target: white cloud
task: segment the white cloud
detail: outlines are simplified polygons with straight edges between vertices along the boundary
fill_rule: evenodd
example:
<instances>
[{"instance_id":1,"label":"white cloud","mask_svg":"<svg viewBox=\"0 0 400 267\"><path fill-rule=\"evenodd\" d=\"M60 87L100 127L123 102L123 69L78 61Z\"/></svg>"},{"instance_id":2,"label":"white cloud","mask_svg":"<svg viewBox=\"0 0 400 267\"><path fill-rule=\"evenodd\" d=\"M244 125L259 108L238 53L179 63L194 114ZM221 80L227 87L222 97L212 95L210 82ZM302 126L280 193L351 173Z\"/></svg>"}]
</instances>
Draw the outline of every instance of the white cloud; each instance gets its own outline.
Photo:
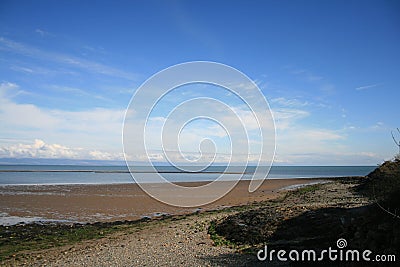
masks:
<instances>
[{"instance_id":1,"label":"white cloud","mask_svg":"<svg viewBox=\"0 0 400 267\"><path fill-rule=\"evenodd\" d=\"M299 120L307 117L311 114L307 111L299 109L287 108L275 108L277 109L272 109L273 115L275 122L275 126L277 130L286 130L292 128L293 128L294 124Z\"/></svg>"},{"instance_id":2,"label":"white cloud","mask_svg":"<svg viewBox=\"0 0 400 267\"><path fill-rule=\"evenodd\" d=\"M309 140L323 141L327 141L334 140L344 139L344 136L341 135L336 132L331 130L317 129L306 129L308 130L301 131L301 134L302 138L305 138Z\"/></svg>"},{"instance_id":3,"label":"white cloud","mask_svg":"<svg viewBox=\"0 0 400 267\"><path fill-rule=\"evenodd\" d=\"M376 129L380 129L384 128L385 124L382 122L377 122L376 124L369 128Z\"/></svg>"},{"instance_id":4,"label":"white cloud","mask_svg":"<svg viewBox=\"0 0 400 267\"><path fill-rule=\"evenodd\" d=\"M45 68L45 67L32 64L27 64L26 62L22 63L18 62L15 62L11 60L4 60L8 62L9 62L11 70L31 75L67 75L71 76L74 75L74 76L78 75L78 72L70 70L68 70L65 68L60 69L52 68Z\"/></svg>"},{"instance_id":5,"label":"white cloud","mask_svg":"<svg viewBox=\"0 0 400 267\"><path fill-rule=\"evenodd\" d=\"M290 127L287 129L279 131L277 135L277 153L282 156L284 155L289 156L295 154L312 153L331 154L333 150L337 152L346 148L342 143L343 140L345 140L345 136L337 131L326 129L322 129L308 128L297 126L299 127Z\"/></svg>"},{"instance_id":6,"label":"white cloud","mask_svg":"<svg viewBox=\"0 0 400 267\"><path fill-rule=\"evenodd\" d=\"M323 78L322 76L316 75L310 71L305 69L296 69L291 71L292 74L303 77L305 79L310 82L313 82L322 80Z\"/></svg>"},{"instance_id":7,"label":"white cloud","mask_svg":"<svg viewBox=\"0 0 400 267\"><path fill-rule=\"evenodd\" d=\"M72 94L76 96L81 97L94 98L106 101L111 101L111 100L107 98L97 94L90 92L88 92L82 89L73 87L65 86L52 85L51 88L52 89L56 91L61 92Z\"/></svg>"},{"instance_id":8,"label":"white cloud","mask_svg":"<svg viewBox=\"0 0 400 267\"><path fill-rule=\"evenodd\" d=\"M76 152L67 147L56 144L50 145L45 144L42 140L36 139L33 144L21 144L13 145L6 147L0 147L0 157L24 158L28 157L49 158L72 158L76 157Z\"/></svg>"},{"instance_id":9,"label":"white cloud","mask_svg":"<svg viewBox=\"0 0 400 267\"><path fill-rule=\"evenodd\" d=\"M257 88L257 87L260 88L262 87L262 82L259 80L253 80L253 81L245 83L233 83L229 84L229 88L231 88L235 91L240 90L253 90Z\"/></svg>"},{"instance_id":10,"label":"white cloud","mask_svg":"<svg viewBox=\"0 0 400 267\"><path fill-rule=\"evenodd\" d=\"M34 71L32 68L17 66L11 66L11 69L15 71L23 72L31 74L35 72Z\"/></svg>"},{"instance_id":11,"label":"white cloud","mask_svg":"<svg viewBox=\"0 0 400 267\"><path fill-rule=\"evenodd\" d=\"M304 102L299 100L295 98L293 99L289 99L282 97L277 97L279 98L274 98L270 100L270 103L275 104L286 107L304 107L309 105L310 104L306 101Z\"/></svg>"},{"instance_id":12,"label":"white cloud","mask_svg":"<svg viewBox=\"0 0 400 267\"><path fill-rule=\"evenodd\" d=\"M121 153L112 153L101 151L96 150L92 151L88 151L90 152L88 154L90 155L89 159L102 160L123 160L123 154ZM85 158L86 160L86 157Z\"/></svg>"},{"instance_id":13,"label":"white cloud","mask_svg":"<svg viewBox=\"0 0 400 267\"><path fill-rule=\"evenodd\" d=\"M378 83L379 84L374 84L362 86L355 88L355 90L359 91L368 89L376 87L382 85Z\"/></svg>"},{"instance_id":14,"label":"white cloud","mask_svg":"<svg viewBox=\"0 0 400 267\"><path fill-rule=\"evenodd\" d=\"M375 165L383 160L382 155L378 155L377 153L364 151L360 152L339 152L331 151L330 153L318 152L304 152L283 155L276 155L275 162L276 164L283 165L291 164L298 165L342 165L340 166L357 165L362 163L366 165Z\"/></svg>"},{"instance_id":15,"label":"white cloud","mask_svg":"<svg viewBox=\"0 0 400 267\"><path fill-rule=\"evenodd\" d=\"M45 109L32 104L17 103L13 98L18 92L22 91L17 84L4 82L0 84L0 119L2 126L0 130L0 157L34 157L111 160L115 159L122 160L122 124L125 110L97 108L78 111L69 111L58 109ZM277 162L291 164L307 164L307 162L327 162L334 164L343 159L349 159L351 155L363 160L359 162L371 162L380 156L368 151L350 153L346 138L346 133L355 129L345 128L340 130L330 129L324 129L308 125L302 120L311 116L306 104L295 99L276 98L277 107L272 110L275 120L277 132ZM214 122L195 124L183 131L179 141L185 156L193 160L199 157L199 145L204 138L212 139L216 146L216 162L226 162L230 160L230 146L229 137L234 139L240 137L244 140L234 140L244 146L242 153L233 157L235 164L249 160L255 162L261 144L258 134L259 126L251 111L243 106L232 106L232 112L221 113L220 106L216 106L214 111L212 105L205 106L197 105L190 105L189 110L197 114L207 109L210 114L215 114L229 131L228 136L224 129ZM167 119L161 115L150 117L148 121L146 141L151 159L155 161L165 161L165 156L162 152L163 147L161 141L162 127ZM132 120L130 124L133 128L132 134L142 134L143 127L135 123L136 115L142 115L143 111L130 109L128 114ZM178 116L173 117L172 126L187 121L187 114L178 112ZM214 156L213 148L203 150L203 161L210 161ZM183 161L182 155L177 151L170 151L168 155L173 161ZM244 137L238 134L242 121L248 131L249 137ZM130 155L130 160L142 161L146 155ZM249 143L250 150L245 149ZM377 123L381 128L383 123ZM235 117L240 117L241 121Z\"/></svg>"},{"instance_id":16,"label":"white cloud","mask_svg":"<svg viewBox=\"0 0 400 267\"><path fill-rule=\"evenodd\" d=\"M73 148L58 144L46 144L43 140L37 139L31 144L22 144L22 143L0 147L0 158L40 158L63 159L78 159L101 160L123 160L122 153L116 153L114 154L106 152L96 151L98 150L92 151L82 148Z\"/></svg>"},{"instance_id":17,"label":"white cloud","mask_svg":"<svg viewBox=\"0 0 400 267\"><path fill-rule=\"evenodd\" d=\"M199 146L205 138L214 141L216 155L218 162L230 160L226 154L229 154L231 150L231 142L242 148L241 155L237 155L239 149L235 150L235 159L237 163L239 157L246 159L249 153L256 153L261 150L261 137L259 131L260 125L255 118L253 112L243 104L240 106L233 106L228 103L224 105L217 101L212 101L208 99L197 99L195 103L191 102L181 106L167 117L154 116L149 118L147 122L145 140L147 149L159 151L165 149L173 154L172 158L179 160L184 160L178 153L179 149L183 151L185 155L191 158L198 157ZM130 128L133 129L129 134L129 138L133 143L141 138L135 135L141 135L136 116L141 117L144 115L142 110L137 113L130 116L129 121ZM204 156L210 157L210 155L214 156L214 149L210 147L202 147L202 152L205 152ZM261 125L261 127L268 127L272 129L272 122L267 125ZM138 158L140 155L130 155L131 158ZM160 159L155 153L152 157ZM271 135L274 135L274 131L270 130ZM196 117L200 118L197 120L191 120ZM133 154L136 151L129 151Z\"/></svg>"},{"instance_id":18,"label":"white cloud","mask_svg":"<svg viewBox=\"0 0 400 267\"><path fill-rule=\"evenodd\" d=\"M307 124L307 119L314 115L306 109L313 104L301 101L295 98L289 99L281 97L270 100L274 107L272 110L274 115L277 133L276 138L277 145L276 158L276 163L287 164L307 164L318 159L323 159L330 163L328 159L334 151L337 153L347 151L345 130L329 129L324 129L317 126L312 126ZM334 160L331 160L332 164L334 164Z\"/></svg>"},{"instance_id":19,"label":"white cloud","mask_svg":"<svg viewBox=\"0 0 400 267\"><path fill-rule=\"evenodd\" d=\"M83 146L87 148L98 149L108 149L114 151L122 149L121 138L122 124L125 110L121 109L111 109L97 108L79 111L67 111L59 109L44 109L32 104L26 104L16 103L12 98L19 89L16 84L8 83L2 83L0 86L0 119L2 126L0 130L0 138L28 139L32 140L36 138L57 142L62 139L65 144L72 146Z\"/></svg>"},{"instance_id":20,"label":"white cloud","mask_svg":"<svg viewBox=\"0 0 400 267\"><path fill-rule=\"evenodd\" d=\"M0 84L0 96L3 96L8 92L12 90L18 89L19 88L17 84L9 82L4 82Z\"/></svg>"},{"instance_id":21,"label":"white cloud","mask_svg":"<svg viewBox=\"0 0 400 267\"><path fill-rule=\"evenodd\" d=\"M50 35L48 32L38 28L38 29L35 30L35 32L43 37L43 36Z\"/></svg>"}]
</instances>

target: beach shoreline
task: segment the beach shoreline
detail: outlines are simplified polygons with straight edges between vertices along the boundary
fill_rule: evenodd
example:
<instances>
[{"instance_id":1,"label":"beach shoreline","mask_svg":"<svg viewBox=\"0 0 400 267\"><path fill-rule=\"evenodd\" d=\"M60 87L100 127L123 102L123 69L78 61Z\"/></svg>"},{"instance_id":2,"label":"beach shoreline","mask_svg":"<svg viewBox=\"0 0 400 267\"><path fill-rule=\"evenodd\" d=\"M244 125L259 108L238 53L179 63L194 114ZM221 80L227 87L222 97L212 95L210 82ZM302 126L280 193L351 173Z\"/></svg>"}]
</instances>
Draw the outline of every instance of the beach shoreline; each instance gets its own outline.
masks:
<instances>
[{"instance_id":1,"label":"beach shoreline","mask_svg":"<svg viewBox=\"0 0 400 267\"><path fill-rule=\"evenodd\" d=\"M0 224L14 224L38 221L45 222L82 223L107 222L122 220L137 220L143 218L152 218L164 215L173 215L186 214L204 210L213 210L233 206L244 205L254 202L258 202L276 198L281 190L306 184L330 180L325 178L317 179L298 178L300 179L266 179L254 193L248 193L249 180L242 180L225 196L212 203L199 207L185 208L171 206L160 202L147 195L138 184L97 184L45 185L4 185L0 187ZM207 184L207 182L179 182L177 185L191 187ZM163 184L152 184L160 190L163 190ZM217 182L214 186L218 186L225 182Z\"/></svg>"}]
</instances>

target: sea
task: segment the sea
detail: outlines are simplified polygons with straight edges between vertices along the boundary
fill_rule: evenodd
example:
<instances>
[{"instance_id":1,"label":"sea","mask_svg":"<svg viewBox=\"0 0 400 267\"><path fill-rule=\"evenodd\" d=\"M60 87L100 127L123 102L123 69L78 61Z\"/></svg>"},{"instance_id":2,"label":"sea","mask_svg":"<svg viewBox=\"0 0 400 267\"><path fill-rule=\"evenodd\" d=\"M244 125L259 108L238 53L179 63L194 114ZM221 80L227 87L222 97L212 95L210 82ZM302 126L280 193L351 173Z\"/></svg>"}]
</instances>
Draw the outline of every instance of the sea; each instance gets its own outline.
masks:
<instances>
[{"instance_id":1,"label":"sea","mask_svg":"<svg viewBox=\"0 0 400 267\"><path fill-rule=\"evenodd\" d=\"M46 185L69 184L114 184L135 183L135 177L141 177L141 181L145 180L146 184L158 181L155 177L157 173L170 182L183 182L214 181L224 172L224 179L237 180L239 174L241 179L246 180L251 179L256 167L254 166L247 166L243 175L241 173L244 168L239 166L235 167L230 167L228 171L226 166L211 166L199 172L195 172L196 167L186 167L182 170L172 166L140 167L131 168L132 172L131 174L126 166L92 166L70 165L0 165L0 185ZM364 176L374 170L377 166L272 166L266 179L318 178L358 176Z\"/></svg>"}]
</instances>

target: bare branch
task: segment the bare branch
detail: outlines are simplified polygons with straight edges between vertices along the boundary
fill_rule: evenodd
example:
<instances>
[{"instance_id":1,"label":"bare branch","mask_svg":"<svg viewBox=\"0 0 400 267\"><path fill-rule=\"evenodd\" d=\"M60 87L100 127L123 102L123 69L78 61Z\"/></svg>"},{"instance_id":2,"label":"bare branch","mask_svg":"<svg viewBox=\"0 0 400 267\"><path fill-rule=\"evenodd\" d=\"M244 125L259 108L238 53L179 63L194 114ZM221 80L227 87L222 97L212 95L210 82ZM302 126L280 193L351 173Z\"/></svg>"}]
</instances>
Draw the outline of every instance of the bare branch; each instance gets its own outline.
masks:
<instances>
[{"instance_id":1,"label":"bare branch","mask_svg":"<svg viewBox=\"0 0 400 267\"><path fill-rule=\"evenodd\" d=\"M391 131L391 134L394 141L397 146L400 146L400 143L396 140L394 136L393 131ZM399 130L399 129L398 128L398 130Z\"/></svg>"},{"instance_id":2,"label":"bare branch","mask_svg":"<svg viewBox=\"0 0 400 267\"><path fill-rule=\"evenodd\" d=\"M391 131L391 134L393 139L395 143L399 148L399 154L397 155L400 155L400 139L398 142L394 136L393 131ZM400 129L398 128L396 128L399 133L400 135Z\"/></svg>"}]
</instances>

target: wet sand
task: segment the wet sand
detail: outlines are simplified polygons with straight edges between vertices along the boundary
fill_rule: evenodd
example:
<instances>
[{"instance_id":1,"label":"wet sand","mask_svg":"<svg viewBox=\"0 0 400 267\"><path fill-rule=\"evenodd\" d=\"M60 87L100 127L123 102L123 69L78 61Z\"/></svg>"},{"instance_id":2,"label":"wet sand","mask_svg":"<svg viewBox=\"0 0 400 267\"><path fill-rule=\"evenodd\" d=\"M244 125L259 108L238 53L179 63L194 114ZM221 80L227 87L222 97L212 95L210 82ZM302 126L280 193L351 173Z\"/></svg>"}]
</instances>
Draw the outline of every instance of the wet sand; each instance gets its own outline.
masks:
<instances>
[{"instance_id":1,"label":"wet sand","mask_svg":"<svg viewBox=\"0 0 400 267\"><path fill-rule=\"evenodd\" d=\"M32 220L50 220L80 222L112 221L121 220L133 220L145 217L156 217L165 214L177 214L190 213L200 210L206 210L217 209L229 206L245 205L253 202L266 200L277 197L280 189L290 186L317 182L323 179L268 179L253 193L248 192L249 181L240 181L234 189L222 198L207 205L195 208L174 207L160 202L147 195L137 184L84 185L34 185L0 186L0 220L7 218L15 223ZM188 183L179 183L179 185L191 187L201 185L205 182L192 182ZM164 188L163 184L154 184L160 191ZM222 182L218 182L215 186L222 186Z\"/></svg>"}]
</instances>

